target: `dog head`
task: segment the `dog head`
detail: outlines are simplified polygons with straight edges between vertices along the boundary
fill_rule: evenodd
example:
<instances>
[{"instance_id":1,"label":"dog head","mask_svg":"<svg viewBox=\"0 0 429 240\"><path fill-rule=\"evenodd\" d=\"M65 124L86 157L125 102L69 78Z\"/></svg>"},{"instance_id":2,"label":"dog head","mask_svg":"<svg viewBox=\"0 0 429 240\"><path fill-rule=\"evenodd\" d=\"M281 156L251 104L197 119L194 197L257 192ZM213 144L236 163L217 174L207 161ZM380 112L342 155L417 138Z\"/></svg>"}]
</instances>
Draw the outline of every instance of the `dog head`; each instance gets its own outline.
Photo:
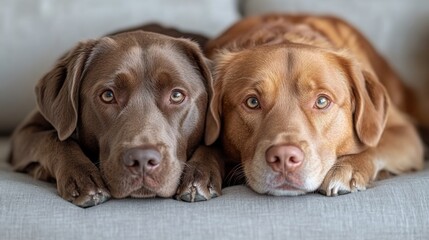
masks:
<instances>
[{"instance_id":1,"label":"dog head","mask_svg":"<svg viewBox=\"0 0 429 240\"><path fill-rule=\"evenodd\" d=\"M36 88L37 101L40 112L56 128L60 141L75 136L84 151L98 163L102 176L113 197L120 198L128 196L137 197L150 197L154 196L169 197L175 194L184 164L203 136L205 116L209 97L212 90L212 80L206 61L197 45L189 40L173 38L158 34L140 31L125 33L90 41L82 42L60 59L55 68L40 81Z\"/></svg>"},{"instance_id":2,"label":"dog head","mask_svg":"<svg viewBox=\"0 0 429 240\"><path fill-rule=\"evenodd\" d=\"M364 70L347 54L299 44L276 44L257 47L237 52L220 53L215 61L215 92L211 101L207 119L206 134L205 138L206 144L213 144L219 137L226 152L232 159L240 159L247 182L256 192L275 195L297 195L314 191L319 187L328 171L340 156L356 153L367 147L376 146L384 129L389 102L385 90L373 74Z\"/></svg>"}]
</instances>

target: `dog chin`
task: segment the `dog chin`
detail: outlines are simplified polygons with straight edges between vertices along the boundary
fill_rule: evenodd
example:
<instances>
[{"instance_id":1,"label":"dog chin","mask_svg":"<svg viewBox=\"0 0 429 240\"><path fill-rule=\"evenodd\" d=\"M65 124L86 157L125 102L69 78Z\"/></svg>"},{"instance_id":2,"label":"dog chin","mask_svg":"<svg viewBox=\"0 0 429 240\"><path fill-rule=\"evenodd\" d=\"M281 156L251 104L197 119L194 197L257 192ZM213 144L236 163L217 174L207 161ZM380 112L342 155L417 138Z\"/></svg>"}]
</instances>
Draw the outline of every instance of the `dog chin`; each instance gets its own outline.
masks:
<instances>
[{"instance_id":1,"label":"dog chin","mask_svg":"<svg viewBox=\"0 0 429 240\"><path fill-rule=\"evenodd\" d=\"M151 190L148 186L144 186L130 193L130 196L134 198L150 198L154 197L169 198L173 196L176 192L177 186L178 188L178 183L176 184L172 184L172 186L168 185L152 189Z\"/></svg>"},{"instance_id":2,"label":"dog chin","mask_svg":"<svg viewBox=\"0 0 429 240\"><path fill-rule=\"evenodd\" d=\"M168 198L173 196L173 195L177 192L169 189L171 188L168 188L168 190L163 188L154 190L148 189L148 188L143 186L143 187L140 188L131 192L129 195L130 197L135 198L152 198L157 197Z\"/></svg>"},{"instance_id":3,"label":"dog chin","mask_svg":"<svg viewBox=\"0 0 429 240\"><path fill-rule=\"evenodd\" d=\"M303 190L299 189L291 189L289 190L276 188L274 189L270 189L267 193L268 195L279 196L297 196L306 194L307 192Z\"/></svg>"},{"instance_id":4,"label":"dog chin","mask_svg":"<svg viewBox=\"0 0 429 240\"><path fill-rule=\"evenodd\" d=\"M128 197L137 198L150 198L155 197L157 196L156 192L150 189L146 186L141 185L143 184L138 184L138 186L130 187L132 186L127 185L127 187L112 186L108 186L113 198L115 198L119 199Z\"/></svg>"},{"instance_id":5,"label":"dog chin","mask_svg":"<svg viewBox=\"0 0 429 240\"><path fill-rule=\"evenodd\" d=\"M249 185L255 192L262 194L270 195L275 196L297 196L306 194L308 191L291 186L292 185L285 184L277 186L271 186L263 184L253 184L253 186L250 182Z\"/></svg>"},{"instance_id":6,"label":"dog chin","mask_svg":"<svg viewBox=\"0 0 429 240\"><path fill-rule=\"evenodd\" d=\"M142 188L140 189L139 189L130 193L130 197L137 198L151 198L156 197L156 193L153 192L146 189L147 188Z\"/></svg>"}]
</instances>

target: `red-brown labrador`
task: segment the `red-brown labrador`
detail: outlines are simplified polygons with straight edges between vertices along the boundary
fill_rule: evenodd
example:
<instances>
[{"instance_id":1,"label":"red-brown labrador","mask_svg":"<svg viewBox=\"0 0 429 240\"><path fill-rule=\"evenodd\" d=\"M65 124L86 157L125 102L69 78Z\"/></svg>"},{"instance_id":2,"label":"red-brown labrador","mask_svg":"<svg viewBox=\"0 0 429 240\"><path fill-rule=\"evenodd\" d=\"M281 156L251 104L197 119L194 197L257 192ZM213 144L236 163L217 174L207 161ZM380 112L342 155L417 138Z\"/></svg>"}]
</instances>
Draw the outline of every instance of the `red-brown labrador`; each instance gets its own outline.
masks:
<instances>
[{"instance_id":1,"label":"red-brown labrador","mask_svg":"<svg viewBox=\"0 0 429 240\"><path fill-rule=\"evenodd\" d=\"M406 112L413 112L409 92L389 65L360 33L342 20L332 17L277 15L273 14L247 18L234 25L219 37L209 42L206 49L209 58L214 60L214 75L215 87L206 126L206 143L210 145L219 140L227 156L227 165L237 165L235 170L242 168L247 184L258 193L276 195L299 195L318 190L329 196L366 189L382 170L397 174L423 168L423 147L418 135Z\"/></svg>"}]
</instances>

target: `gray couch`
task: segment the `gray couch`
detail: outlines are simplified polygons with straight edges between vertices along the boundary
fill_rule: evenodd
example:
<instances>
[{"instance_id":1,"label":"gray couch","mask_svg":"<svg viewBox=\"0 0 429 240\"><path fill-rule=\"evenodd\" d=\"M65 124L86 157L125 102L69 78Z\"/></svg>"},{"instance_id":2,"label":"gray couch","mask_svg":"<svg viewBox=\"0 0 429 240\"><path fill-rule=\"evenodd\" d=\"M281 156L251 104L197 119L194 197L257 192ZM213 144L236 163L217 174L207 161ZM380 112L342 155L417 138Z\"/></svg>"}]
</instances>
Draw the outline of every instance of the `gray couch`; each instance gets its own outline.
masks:
<instances>
[{"instance_id":1,"label":"gray couch","mask_svg":"<svg viewBox=\"0 0 429 240\"><path fill-rule=\"evenodd\" d=\"M192 0L176 1L172 0L120 1L106 0L88 1L82 0L66 1L44 0L0 0L0 107L1 111L0 130L4 135L0 142L0 239L336 239L429 239L429 168L427 163L425 170L377 182L366 191L335 197L326 197L315 193L297 197L278 197L258 195L245 186L236 186L223 189L223 195L207 202L187 203L169 199L133 199L111 200L101 205L87 209L77 207L59 197L53 184L35 180L26 175L13 172L6 162L8 147L8 134L34 105L33 86L43 73L49 69L56 58L80 39L95 37L124 28L155 20L170 26L214 36L242 16L272 11L332 13L346 18L364 32L381 52L387 57L415 90L422 101L428 101L427 93L429 82L429 2L420 0L327 0L323 1L305 0L245 0L238 2L231 0ZM422 106L420 111L427 112L427 106Z\"/></svg>"}]
</instances>

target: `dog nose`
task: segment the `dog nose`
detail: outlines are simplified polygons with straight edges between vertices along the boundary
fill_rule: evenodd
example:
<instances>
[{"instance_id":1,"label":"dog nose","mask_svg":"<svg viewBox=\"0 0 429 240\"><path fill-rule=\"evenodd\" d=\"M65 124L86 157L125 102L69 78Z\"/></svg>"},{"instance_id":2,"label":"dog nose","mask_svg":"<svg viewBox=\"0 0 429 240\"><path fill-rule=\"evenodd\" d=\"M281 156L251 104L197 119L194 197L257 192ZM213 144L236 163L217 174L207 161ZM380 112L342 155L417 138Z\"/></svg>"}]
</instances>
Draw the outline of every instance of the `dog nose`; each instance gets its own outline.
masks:
<instances>
[{"instance_id":1,"label":"dog nose","mask_svg":"<svg viewBox=\"0 0 429 240\"><path fill-rule=\"evenodd\" d=\"M161 161L161 155L159 151L154 148L149 148L138 147L127 150L124 154L123 157L123 162L125 166L129 168L132 173L136 174L149 172L153 170L158 167Z\"/></svg>"},{"instance_id":2,"label":"dog nose","mask_svg":"<svg viewBox=\"0 0 429 240\"><path fill-rule=\"evenodd\" d=\"M278 172L293 171L297 169L302 163L304 159L304 155L303 151L299 148L295 146L289 145L280 145L274 146L269 148L266 153L266 160L268 164L272 169L273 171Z\"/></svg>"}]
</instances>

